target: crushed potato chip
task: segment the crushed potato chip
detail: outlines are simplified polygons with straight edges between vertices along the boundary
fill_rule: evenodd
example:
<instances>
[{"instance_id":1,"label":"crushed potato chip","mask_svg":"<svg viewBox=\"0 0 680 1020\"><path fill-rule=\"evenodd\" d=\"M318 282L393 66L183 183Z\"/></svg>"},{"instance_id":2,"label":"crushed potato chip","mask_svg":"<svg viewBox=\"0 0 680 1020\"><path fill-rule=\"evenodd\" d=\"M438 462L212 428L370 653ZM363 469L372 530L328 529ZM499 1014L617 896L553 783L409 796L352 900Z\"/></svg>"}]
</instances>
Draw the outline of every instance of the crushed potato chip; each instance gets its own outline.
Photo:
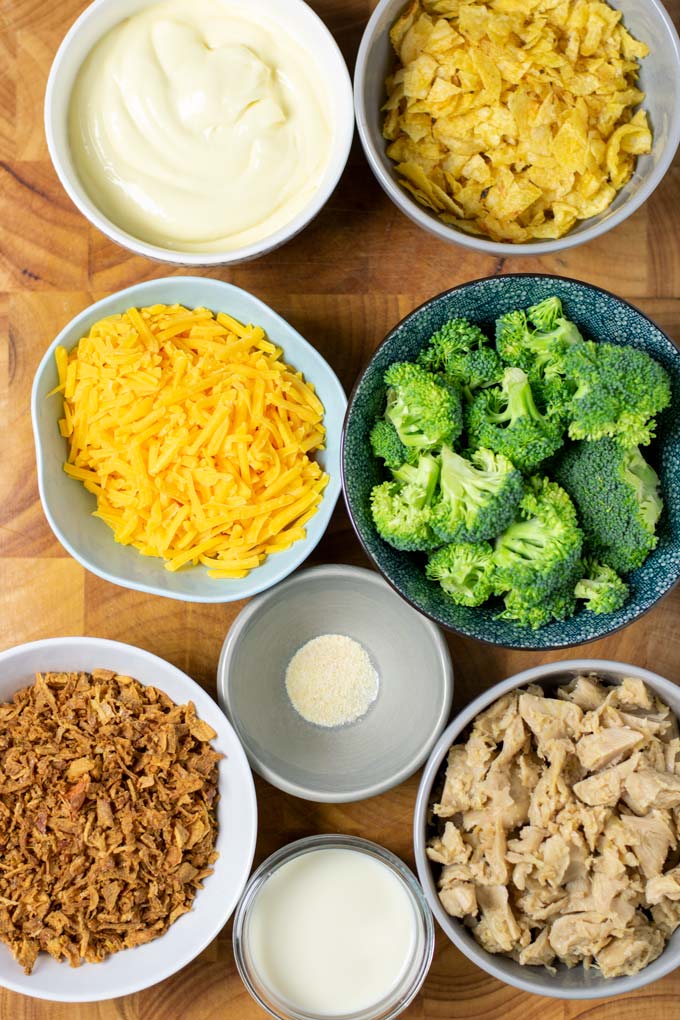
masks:
<instances>
[{"instance_id":1,"label":"crushed potato chip","mask_svg":"<svg viewBox=\"0 0 680 1020\"><path fill-rule=\"evenodd\" d=\"M632 175L637 156L650 152L652 137L644 109L633 112L645 97L637 87L639 60L647 55L648 47L631 36L621 22L621 13L600 0L414 0L391 29L391 40L399 61L388 79L383 132L403 186L421 203L456 228L507 243L562 237L579 221L603 212Z\"/></svg>"}]
</instances>

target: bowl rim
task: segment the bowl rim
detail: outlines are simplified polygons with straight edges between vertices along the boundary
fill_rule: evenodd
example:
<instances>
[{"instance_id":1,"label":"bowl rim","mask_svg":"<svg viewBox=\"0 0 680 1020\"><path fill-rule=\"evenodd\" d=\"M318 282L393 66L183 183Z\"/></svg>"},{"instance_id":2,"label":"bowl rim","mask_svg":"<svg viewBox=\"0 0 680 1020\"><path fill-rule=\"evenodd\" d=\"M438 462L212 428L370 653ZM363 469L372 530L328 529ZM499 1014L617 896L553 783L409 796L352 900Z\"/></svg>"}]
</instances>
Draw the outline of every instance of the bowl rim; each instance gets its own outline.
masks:
<instances>
[{"instance_id":1,"label":"bowl rim","mask_svg":"<svg viewBox=\"0 0 680 1020\"><path fill-rule=\"evenodd\" d=\"M417 754L391 777L380 782L366 784L352 791L336 792L292 782L280 773L262 763L243 739L239 738L252 769L272 786L301 799L326 804L349 803L367 799L393 789L415 774L426 759L450 715L454 684L454 670L447 643L439 627L422 613L418 613L438 657L443 686L443 696L431 735ZM257 615L268 610L268 601L313 578L333 583L339 580L353 579L362 585L373 585L383 594L393 595L393 589L378 571L346 564L323 564L299 571L285 581L253 598L241 611L231 624L222 646L217 669L217 701L239 736L239 725L234 717L231 695L231 669L237 646L245 628Z\"/></svg>"},{"instance_id":2,"label":"bowl rim","mask_svg":"<svg viewBox=\"0 0 680 1020\"><path fill-rule=\"evenodd\" d=\"M678 686L659 674L642 667L607 659L577 658L546 663L525 669L493 685L476 697L458 713L441 734L422 773L416 798L413 826L413 845L418 876L433 914L446 937L471 961L496 979L528 993L561 999L592 1000L626 993L640 988L666 975L679 966L680 950L673 954L667 953L668 943L659 957L636 975L611 979L604 987L569 989L567 993L557 984L538 989L518 973L516 977L500 971L490 953L462 939L452 918L444 911L435 892L430 862L426 855L425 829L431 791L446 754L464 729L481 712L508 692L531 683L545 682L565 673L594 673L636 677L642 680L664 699L680 697Z\"/></svg>"},{"instance_id":3,"label":"bowl rim","mask_svg":"<svg viewBox=\"0 0 680 1020\"><path fill-rule=\"evenodd\" d=\"M93 998L91 994L84 996L50 990L49 1001L70 1003L100 1001L107 1001L120 995L136 993L150 987L172 976L195 959L223 929L234 912L250 877L256 847L258 828L258 808L254 781L250 767L238 734L210 694L191 677L172 663L150 651L122 641L85 635L70 635L36 640L9 647L0 651L0 667L15 656L28 651L47 651L56 647L83 646L98 654L114 649L118 652L131 652L164 672L169 672L187 688L187 699L195 702L199 714L210 712L212 717L223 716L220 722L233 744L229 756L232 761L238 760L238 767L242 771L252 822L245 847L244 866L230 900L225 902L227 909L220 913L220 920L205 929L199 938L187 946L168 966L131 982L127 986L113 995L107 990ZM34 998L46 1000L47 996L33 992L20 982L3 978L0 984L9 990ZM159 689L165 690L161 679ZM225 796L225 790L221 788L220 795Z\"/></svg>"},{"instance_id":4,"label":"bowl rim","mask_svg":"<svg viewBox=\"0 0 680 1020\"><path fill-rule=\"evenodd\" d=\"M334 37L324 22L306 0L286 0L287 4L295 7L317 22L327 47L326 55L337 63L338 80L334 87L342 99L343 119L336 119L333 126L338 135L338 154L334 167L332 152L319 188L304 207L286 224L264 238L232 250L212 252L192 252L163 247L138 238L118 226L101 211L82 186L83 196L79 195L73 181L78 175L69 171L61 157L56 141L54 125L55 115L54 109L55 97L60 91L61 70L70 48L82 27L98 17L100 8L111 4L113 0L92 0L72 24L62 40L51 64L46 87L43 108L44 129L51 163L65 192L83 217L110 240L136 255L164 263L192 267L205 267L237 264L257 258L285 244L306 228L320 212L335 191L349 159L354 132L354 112L352 82L346 61ZM155 0L146 0L149 7Z\"/></svg>"},{"instance_id":5,"label":"bowl rim","mask_svg":"<svg viewBox=\"0 0 680 1020\"><path fill-rule=\"evenodd\" d=\"M549 279L576 285L602 294L629 308L648 322L664 339L675 356L680 357L680 349L666 332L648 315L630 302L597 285L558 274L521 272L487 276L467 281L439 293L421 303L394 325L365 361L356 379L349 396L342 429L341 448L341 471L343 500L353 529L366 555L379 573L396 593L417 611L448 632L477 641L487 646L515 650L542 652L585 645L617 633L641 619L680 584L680 574L635 617L608 630L590 637L550 645L525 643L506 644L463 631L444 622L420 606L397 587L396 583L384 574L361 532L348 496L345 466L345 450L347 430L356 395L372 362L381 350L392 338L393 334L411 318L417 315L433 302L469 287L496 279Z\"/></svg>"},{"instance_id":6,"label":"bowl rim","mask_svg":"<svg viewBox=\"0 0 680 1020\"><path fill-rule=\"evenodd\" d=\"M633 196L607 218L576 233L569 232L561 238L522 243L498 242L462 231L444 223L417 204L385 168L380 158L378 146L369 127L370 119L366 105L366 76L368 65L368 52L376 35L378 23L387 9L394 5L394 0L380 0L366 25L356 58L354 76L354 94L355 114L359 136L367 160L376 179L384 191L401 212L417 225L445 242L455 244L498 258L513 256L539 256L556 253L589 242L618 226L643 205L656 189L670 168L680 143L680 113L676 112L670 124L669 136L658 162ZM674 55L675 79L680 81L680 39L671 18L660 0L646 0L658 20L665 28ZM406 0L401 0L400 8L406 6Z\"/></svg>"},{"instance_id":7,"label":"bowl rim","mask_svg":"<svg viewBox=\"0 0 680 1020\"><path fill-rule=\"evenodd\" d=\"M256 986L258 976L254 968L249 965L244 947L247 943L247 925L251 909L260 891L271 877L283 866L307 853L330 849L343 849L352 850L379 861L398 877L405 889L414 911L417 925L422 927L423 943L419 966L409 989L381 1015L380 1020L396 1020L420 991L431 966L435 945L434 923L430 906L423 889L411 867L395 853L382 845L359 835L335 833L325 833L305 836L281 847L265 858L250 877L238 903L234 917L232 941L236 967L246 989L258 1005L276 1020L285 1020L283 1012L278 1012L263 999ZM312 1020L312 1013L293 1009L285 1011L289 1019ZM371 1012L370 1008L360 1011L362 1015ZM259 983L264 991L264 981Z\"/></svg>"},{"instance_id":8,"label":"bowl rim","mask_svg":"<svg viewBox=\"0 0 680 1020\"><path fill-rule=\"evenodd\" d=\"M36 467L40 500L47 521L54 535L66 551L85 569L106 581L124 588L185 602L212 604L225 604L255 595L279 583L307 559L326 532L341 491L341 469L334 473L328 472L329 479L314 519L320 522L318 535L310 537L309 533L290 548L299 547L297 553L286 566L282 562L273 577L266 580L246 582L256 574L257 567L232 591L220 590L220 580L212 579L217 587L214 593L193 593L187 595L135 580L127 580L120 575L95 566L65 537L53 517L45 486L45 453L39 424L38 387L44 373L53 360L55 350L66 333L79 328L81 323L90 319L105 305L114 300L124 307L127 299L135 299L156 288L186 285L223 292L226 301L231 293L245 296L256 313L263 309L294 338L292 346L301 348L315 359L325 372L329 387L333 389L339 405L346 410L347 398L343 387L334 370L317 349L277 312L258 297L235 285L221 280L202 276L170 276L144 281L114 292L84 308L65 325L46 349L35 372L32 385L30 406L36 459ZM341 448L342 420L336 424ZM324 417L327 433L332 428ZM291 357L286 351L284 346L284 357Z\"/></svg>"}]
</instances>

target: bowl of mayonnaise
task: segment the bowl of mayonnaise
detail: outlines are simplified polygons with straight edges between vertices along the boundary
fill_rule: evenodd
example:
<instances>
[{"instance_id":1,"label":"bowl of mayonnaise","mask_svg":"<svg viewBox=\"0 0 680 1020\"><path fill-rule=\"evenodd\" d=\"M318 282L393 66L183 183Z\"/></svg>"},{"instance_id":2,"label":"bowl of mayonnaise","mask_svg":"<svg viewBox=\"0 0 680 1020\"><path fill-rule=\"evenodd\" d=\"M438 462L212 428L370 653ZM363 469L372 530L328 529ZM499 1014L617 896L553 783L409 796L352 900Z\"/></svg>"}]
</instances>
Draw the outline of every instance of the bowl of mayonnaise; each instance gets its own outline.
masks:
<instances>
[{"instance_id":1,"label":"bowl of mayonnaise","mask_svg":"<svg viewBox=\"0 0 680 1020\"><path fill-rule=\"evenodd\" d=\"M310 222L330 197L346 165L353 133L352 89L345 61L327 27L303 0L94 0L68 31L53 61L45 96L45 127L50 156L62 184L81 213L109 238L136 253L167 262L194 265L230 264L255 258L287 242Z\"/></svg>"}]
</instances>

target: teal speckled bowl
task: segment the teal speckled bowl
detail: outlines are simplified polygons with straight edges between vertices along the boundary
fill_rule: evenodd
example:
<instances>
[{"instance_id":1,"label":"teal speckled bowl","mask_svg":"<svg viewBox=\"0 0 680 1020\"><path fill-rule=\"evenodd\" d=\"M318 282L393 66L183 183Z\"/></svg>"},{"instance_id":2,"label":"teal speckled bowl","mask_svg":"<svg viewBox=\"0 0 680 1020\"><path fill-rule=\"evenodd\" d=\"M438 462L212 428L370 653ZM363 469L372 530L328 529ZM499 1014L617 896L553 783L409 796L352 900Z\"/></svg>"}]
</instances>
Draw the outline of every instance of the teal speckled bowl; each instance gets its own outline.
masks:
<instances>
[{"instance_id":1,"label":"teal speckled bowl","mask_svg":"<svg viewBox=\"0 0 680 1020\"><path fill-rule=\"evenodd\" d=\"M518 274L472 281L434 297L402 320L386 337L359 378L349 403L343 431L342 469L345 500L352 523L365 550L389 583L412 605L445 628L498 646L540 650L572 646L595 640L629 624L651 608L680 579L680 353L666 334L639 310L616 296L583 282L547 275ZM664 366L671 376L673 391L672 405L659 417L656 441L643 451L660 475L665 508L658 527L659 543L642 567L629 575L630 597L620 612L598 616L584 609L568 620L552 623L535 631L496 618L501 602L476 608L457 606L445 595L437 583L426 580L423 555L398 552L379 538L370 516L369 499L372 487L384 479L382 466L373 457L367 437L374 420L384 410L384 371L394 361L414 360L433 332L451 317L463 316L492 332L495 319L511 309L526 307L555 293L562 299L567 316L574 320L587 338L621 344L629 343L650 354Z\"/></svg>"}]
</instances>

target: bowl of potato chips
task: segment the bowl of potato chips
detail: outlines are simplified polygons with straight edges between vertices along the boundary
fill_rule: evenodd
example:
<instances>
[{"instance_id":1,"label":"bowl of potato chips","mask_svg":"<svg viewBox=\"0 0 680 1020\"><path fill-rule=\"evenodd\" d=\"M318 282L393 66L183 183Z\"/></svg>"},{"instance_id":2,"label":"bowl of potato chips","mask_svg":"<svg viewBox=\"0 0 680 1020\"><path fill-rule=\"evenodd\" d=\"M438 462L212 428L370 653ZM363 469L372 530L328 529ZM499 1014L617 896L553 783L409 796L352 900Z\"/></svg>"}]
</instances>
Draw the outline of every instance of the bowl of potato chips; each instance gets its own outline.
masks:
<instances>
[{"instance_id":1,"label":"bowl of potato chips","mask_svg":"<svg viewBox=\"0 0 680 1020\"><path fill-rule=\"evenodd\" d=\"M618 225L644 203L664 177L680 142L680 41L667 12L657 0L567 0L557 5L540 0L410 0L381 0L367 25L358 54L355 73L355 108L361 141L374 174L393 202L414 222L439 237L491 255L543 254L585 243Z\"/></svg>"}]
</instances>

